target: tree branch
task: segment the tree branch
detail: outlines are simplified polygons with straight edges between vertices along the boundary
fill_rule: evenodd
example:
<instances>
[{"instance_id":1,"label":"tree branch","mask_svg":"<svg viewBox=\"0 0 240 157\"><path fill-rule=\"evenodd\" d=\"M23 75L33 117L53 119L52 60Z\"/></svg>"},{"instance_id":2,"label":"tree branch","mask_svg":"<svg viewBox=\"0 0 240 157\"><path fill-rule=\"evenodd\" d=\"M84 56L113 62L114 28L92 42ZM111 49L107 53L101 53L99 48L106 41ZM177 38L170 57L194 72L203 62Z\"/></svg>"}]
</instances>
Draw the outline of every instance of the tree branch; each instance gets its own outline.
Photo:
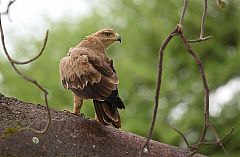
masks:
<instances>
[{"instance_id":1,"label":"tree branch","mask_svg":"<svg viewBox=\"0 0 240 157\"><path fill-rule=\"evenodd\" d=\"M88 156L93 157L97 156L102 157L106 156L113 157L134 157L138 156L142 146L145 142L145 138L135 134L130 133L111 127L107 127L96 121L87 119L82 116L78 116L60 111L59 111L50 108L53 120L49 129L45 134L37 135L33 132L26 130L17 133L12 136L8 134L2 139L0 139L0 156L13 156L20 155L25 157L42 156L52 157L53 156L71 156L84 157ZM0 94L0 112L0 117L2 117L0 123L0 136L8 128L12 128L12 132L16 128L20 120L21 125L34 128L43 128L46 122L45 120L46 116L45 111L46 107L40 105L25 103L13 98L7 98ZM154 156L163 157L169 156L174 157L186 156L189 152L189 151L156 141L150 141L150 145L153 150L146 157ZM34 137L38 139L38 143L34 142L30 137ZM206 157L203 155L197 154L193 157Z\"/></svg>"}]
</instances>

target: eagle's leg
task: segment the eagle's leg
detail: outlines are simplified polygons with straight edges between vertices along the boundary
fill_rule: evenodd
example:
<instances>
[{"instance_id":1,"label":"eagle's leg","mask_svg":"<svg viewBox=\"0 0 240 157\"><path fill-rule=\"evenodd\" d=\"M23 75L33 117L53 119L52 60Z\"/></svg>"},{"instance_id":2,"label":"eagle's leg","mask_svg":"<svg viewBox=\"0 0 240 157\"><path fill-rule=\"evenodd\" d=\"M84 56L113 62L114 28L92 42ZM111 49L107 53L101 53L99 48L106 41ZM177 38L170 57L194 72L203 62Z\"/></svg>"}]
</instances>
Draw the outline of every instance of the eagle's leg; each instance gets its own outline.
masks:
<instances>
[{"instance_id":1,"label":"eagle's leg","mask_svg":"<svg viewBox=\"0 0 240 157\"><path fill-rule=\"evenodd\" d=\"M83 103L83 99L82 99L75 94L73 92L74 102L73 112L72 112L68 110L64 110L65 112L70 113L77 115L80 115L80 111Z\"/></svg>"},{"instance_id":2,"label":"eagle's leg","mask_svg":"<svg viewBox=\"0 0 240 157\"><path fill-rule=\"evenodd\" d=\"M73 92L74 101L73 114L79 115L80 113L81 108L83 103L83 99L82 99L75 94Z\"/></svg>"}]
</instances>

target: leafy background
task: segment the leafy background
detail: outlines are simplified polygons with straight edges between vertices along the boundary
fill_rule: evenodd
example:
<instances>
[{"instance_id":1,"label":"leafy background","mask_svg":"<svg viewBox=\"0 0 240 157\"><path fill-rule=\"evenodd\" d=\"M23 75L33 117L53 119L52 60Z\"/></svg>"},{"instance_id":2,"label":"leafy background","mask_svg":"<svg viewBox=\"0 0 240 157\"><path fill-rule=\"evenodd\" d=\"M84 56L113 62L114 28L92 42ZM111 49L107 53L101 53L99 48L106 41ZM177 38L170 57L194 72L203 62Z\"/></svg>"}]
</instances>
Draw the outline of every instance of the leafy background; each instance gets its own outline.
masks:
<instances>
[{"instance_id":1,"label":"leafy background","mask_svg":"<svg viewBox=\"0 0 240 157\"><path fill-rule=\"evenodd\" d=\"M121 35L123 40L122 44L114 44L108 50L108 54L113 59L120 81L120 95L126 105L126 109L120 111L122 119L122 130L146 136L150 125L152 114L158 63L158 49L167 35L178 22L182 1L162 1L152 0L148 1L138 0L115 0L111 1L104 0L92 2L92 13L70 22L67 16L58 21L53 21L46 19L51 26L49 38L45 52L39 59L27 66L20 67L23 72L36 79L49 91L49 98L50 106L58 110L71 109L73 102L71 92L64 89L61 84L59 78L58 65L61 58L66 55L68 49L78 44L85 36L94 32L99 29L107 27L114 28ZM196 143L203 125L203 89L198 68L177 36L168 46L165 53L160 101L156 125L153 134L153 139L169 144L186 148L184 142L178 134L172 130L171 126L178 128L183 132L191 143ZM214 36L211 40L193 45L204 65L211 93L215 91L229 81L240 77L240 58L239 39L240 35L239 18L239 1L229 1L227 9L223 10L217 5L216 1L209 1L208 15L206 21L206 34ZM212 115L211 120L221 137L232 127L236 128L234 133L224 141L227 150L231 156L238 156L240 152L239 112L240 108L240 91L233 95L233 99L225 104L218 114ZM16 76L6 58L0 57L0 92L8 96L16 97L24 101L36 103L44 103L42 93L29 83ZM184 24L184 30L188 39L194 39L198 37L202 10L202 1L190 1ZM20 37L16 34L12 33L16 40L11 43L16 51L14 57L20 60L32 57L41 46L42 41L36 40L30 31L29 37ZM214 145L201 147L201 153L213 156L224 156L223 152L219 146ZM94 111L92 102L88 100L83 107L82 112L88 117L94 118ZM214 138L208 132L207 137L210 140Z\"/></svg>"}]
</instances>

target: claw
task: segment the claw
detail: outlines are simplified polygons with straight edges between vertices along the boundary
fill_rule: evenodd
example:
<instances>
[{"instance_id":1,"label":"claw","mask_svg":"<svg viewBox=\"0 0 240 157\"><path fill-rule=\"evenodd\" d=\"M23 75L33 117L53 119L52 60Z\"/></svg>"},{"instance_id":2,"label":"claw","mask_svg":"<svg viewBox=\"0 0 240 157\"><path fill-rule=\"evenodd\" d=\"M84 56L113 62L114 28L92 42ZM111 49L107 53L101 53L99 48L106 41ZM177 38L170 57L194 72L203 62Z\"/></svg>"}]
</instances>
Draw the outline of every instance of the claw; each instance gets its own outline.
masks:
<instances>
[{"instance_id":1,"label":"claw","mask_svg":"<svg viewBox=\"0 0 240 157\"><path fill-rule=\"evenodd\" d=\"M75 113L70 111L66 109L63 111L66 113L71 113L71 114L79 116L80 114L79 113ZM82 115L82 114L81 113L81 115Z\"/></svg>"}]
</instances>

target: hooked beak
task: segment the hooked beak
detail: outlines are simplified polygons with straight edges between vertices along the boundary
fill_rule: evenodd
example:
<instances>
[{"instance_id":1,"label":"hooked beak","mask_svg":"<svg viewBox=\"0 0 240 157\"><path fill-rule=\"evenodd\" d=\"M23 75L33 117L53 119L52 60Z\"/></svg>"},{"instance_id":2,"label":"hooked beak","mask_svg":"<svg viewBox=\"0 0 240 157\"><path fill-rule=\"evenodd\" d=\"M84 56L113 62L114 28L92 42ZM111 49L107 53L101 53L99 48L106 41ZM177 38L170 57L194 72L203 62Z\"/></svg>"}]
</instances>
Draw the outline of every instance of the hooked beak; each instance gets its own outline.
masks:
<instances>
[{"instance_id":1,"label":"hooked beak","mask_svg":"<svg viewBox=\"0 0 240 157\"><path fill-rule=\"evenodd\" d=\"M121 36L119 34L115 33L116 41L119 41L121 44Z\"/></svg>"}]
</instances>

